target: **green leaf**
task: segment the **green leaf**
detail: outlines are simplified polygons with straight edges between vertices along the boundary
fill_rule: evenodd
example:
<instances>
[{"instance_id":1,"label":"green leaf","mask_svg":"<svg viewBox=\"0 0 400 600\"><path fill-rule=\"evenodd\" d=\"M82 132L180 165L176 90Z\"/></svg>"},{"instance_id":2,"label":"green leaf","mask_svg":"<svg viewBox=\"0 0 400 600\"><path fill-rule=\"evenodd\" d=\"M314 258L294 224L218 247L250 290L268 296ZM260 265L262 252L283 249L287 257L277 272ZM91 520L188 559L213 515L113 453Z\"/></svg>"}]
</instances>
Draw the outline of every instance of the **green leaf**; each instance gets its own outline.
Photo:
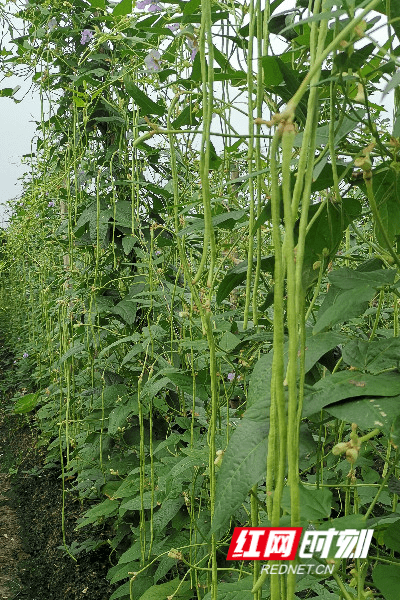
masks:
<instances>
[{"instance_id":1,"label":"green leaf","mask_svg":"<svg viewBox=\"0 0 400 600\"><path fill-rule=\"evenodd\" d=\"M79 529L91 523L95 522L101 518L111 516L117 510L119 502L116 500L107 499L102 502L96 505L87 511L84 516L80 521L76 528Z\"/></svg>"},{"instance_id":2,"label":"green leaf","mask_svg":"<svg viewBox=\"0 0 400 600\"><path fill-rule=\"evenodd\" d=\"M177 498L170 498L163 501L160 508L156 511L154 511L153 522L154 531L161 532L178 512L184 503L184 499L182 495Z\"/></svg>"},{"instance_id":3,"label":"green leaf","mask_svg":"<svg viewBox=\"0 0 400 600\"><path fill-rule=\"evenodd\" d=\"M0 97L11 97L13 94L13 88L4 88L0 90Z\"/></svg>"},{"instance_id":4,"label":"green leaf","mask_svg":"<svg viewBox=\"0 0 400 600\"><path fill-rule=\"evenodd\" d=\"M231 352L241 341L238 337L229 331L228 332L227 330L221 338L221 339L219 343L219 347L226 352Z\"/></svg>"},{"instance_id":5,"label":"green leaf","mask_svg":"<svg viewBox=\"0 0 400 600\"><path fill-rule=\"evenodd\" d=\"M319 269L314 269L314 264L318 261L324 260L324 267L326 269L331 259L336 253L342 240L343 232L352 221L355 218L361 215L361 205L359 201L349 198L340 203L334 204L328 202L313 223L307 234L305 244L303 270L303 286L305 290L318 279ZM321 205L320 203L310 207L309 220L315 215Z\"/></svg>"},{"instance_id":6,"label":"green leaf","mask_svg":"<svg viewBox=\"0 0 400 600\"><path fill-rule=\"evenodd\" d=\"M266 411L270 404L270 395L271 377L272 369L273 353L272 351L264 355L263 353L255 365L250 377L247 404L248 409L255 403L260 403Z\"/></svg>"},{"instance_id":7,"label":"green leaf","mask_svg":"<svg viewBox=\"0 0 400 600\"><path fill-rule=\"evenodd\" d=\"M122 504L119 509L121 517L127 510L136 511L141 510L141 498L139 494L134 498L132 498ZM143 493L143 505L144 509L150 509L151 507L155 508L157 505L157 492L154 492L154 498L152 498L153 493L152 491L148 491Z\"/></svg>"},{"instance_id":8,"label":"green leaf","mask_svg":"<svg viewBox=\"0 0 400 600\"><path fill-rule=\"evenodd\" d=\"M138 414L138 410L137 406L130 401L128 404L119 404L113 409L109 415L108 428L108 432L110 435L114 435L118 433L118 430L128 426L127 418L133 414Z\"/></svg>"},{"instance_id":9,"label":"green leaf","mask_svg":"<svg viewBox=\"0 0 400 600\"><path fill-rule=\"evenodd\" d=\"M125 600L129 598L130 596L130 583L129 581L120 586L119 586L115 592L110 596L110 600L117 600L121 598Z\"/></svg>"},{"instance_id":10,"label":"green leaf","mask_svg":"<svg viewBox=\"0 0 400 600\"><path fill-rule=\"evenodd\" d=\"M219 285L216 297L217 303L220 304L230 293L233 289L245 281L247 272L247 260L241 263L230 270ZM274 256L270 256L261 258L261 264L263 271L272 272L274 267ZM253 260L253 265L256 265L256 257Z\"/></svg>"},{"instance_id":11,"label":"green leaf","mask_svg":"<svg viewBox=\"0 0 400 600\"><path fill-rule=\"evenodd\" d=\"M331 513L332 497L332 492L326 488L320 489L308 488L301 484L299 484L300 504L300 516L310 522L329 518ZM290 514L291 512L290 491L290 487L286 486L283 491L281 504L282 508Z\"/></svg>"},{"instance_id":12,"label":"green leaf","mask_svg":"<svg viewBox=\"0 0 400 600\"><path fill-rule=\"evenodd\" d=\"M384 535L384 543L388 548L397 552L400 552L400 519L394 523L389 525Z\"/></svg>"},{"instance_id":13,"label":"green leaf","mask_svg":"<svg viewBox=\"0 0 400 600\"><path fill-rule=\"evenodd\" d=\"M125 255L128 255L132 251L136 244L137 240L136 236L124 236L122 239L122 245Z\"/></svg>"},{"instance_id":14,"label":"green leaf","mask_svg":"<svg viewBox=\"0 0 400 600\"><path fill-rule=\"evenodd\" d=\"M374 340L370 342L366 340L358 339L351 340L344 346L342 354L344 361L349 365L370 373L375 374L385 369L393 368L397 367L400 360L400 338L394 338Z\"/></svg>"},{"instance_id":15,"label":"green leaf","mask_svg":"<svg viewBox=\"0 0 400 600\"><path fill-rule=\"evenodd\" d=\"M118 16L124 16L128 14L132 13L132 0L121 0L113 10L113 15Z\"/></svg>"},{"instance_id":16,"label":"green leaf","mask_svg":"<svg viewBox=\"0 0 400 600\"><path fill-rule=\"evenodd\" d=\"M24 396L17 399L14 409L14 414L21 414L29 412L35 408L39 400L39 392L35 392L37 393L32 393L24 395Z\"/></svg>"},{"instance_id":17,"label":"green leaf","mask_svg":"<svg viewBox=\"0 0 400 600\"><path fill-rule=\"evenodd\" d=\"M314 335L308 329L306 337L305 360L305 371L308 372L321 357L334 348L348 340L347 336L343 334L332 332L325 332Z\"/></svg>"},{"instance_id":18,"label":"green leaf","mask_svg":"<svg viewBox=\"0 0 400 600\"><path fill-rule=\"evenodd\" d=\"M331 327L337 323L347 321L362 314L366 310L368 303L376 293L376 290L385 285L393 284L395 275L395 270L391 269L375 271L368 271L354 270L346 267L333 272L329 275L329 279L332 284L318 313L317 321L314 327L314 333L317 333L326 328Z\"/></svg>"},{"instance_id":19,"label":"green leaf","mask_svg":"<svg viewBox=\"0 0 400 600\"><path fill-rule=\"evenodd\" d=\"M185 15L190 15L194 13L199 7L201 3L201 0L190 0L184 4L184 7L182 13Z\"/></svg>"},{"instance_id":20,"label":"green leaf","mask_svg":"<svg viewBox=\"0 0 400 600\"><path fill-rule=\"evenodd\" d=\"M256 403L246 410L244 416L231 436L217 477L216 501L212 524L212 531L218 534L223 533L231 517L244 501L252 486L260 481L265 475L269 426L268 407L267 403Z\"/></svg>"},{"instance_id":21,"label":"green leaf","mask_svg":"<svg viewBox=\"0 0 400 600\"><path fill-rule=\"evenodd\" d=\"M345 117L338 130L335 130L334 144L337 145L339 141L348 135L352 131L353 131L358 121L354 118ZM322 125L316 129L316 142L317 146L326 146L329 142L329 125ZM301 132L296 135L294 142L294 147L301 147L303 142L303 132ZM363 109L356 112L361 120L367 112Z\"/></svg>"},{"instance_id":22,"label":"green leaf","mask_svg":"<svg viewBox=\"0 0 400 600\"><path fill-rule=\"evenodd\" d=\"M399 596L400 582L400 565L382 565L378 564L374 569L372 573L372 578L375 585L383 595L385 600L398 600Z\"/></svg>"},{"instance_id":23,"label":"green leaf","mask_svg":"<svg viewBox=\"0 0 400 600\"><path fill-rule=\"evenodd\" d=\"M374 289L367 285L351 290L347 290L341 293L337 293L333 300L332 305L325 310L321 316L318 314L317 322L314 327L314 332L317 333L338 323L348 321L353 318L357 317L364 313L368 306L368 303L376 293ZM328 293L331 292L331 288Z\"/></svg>"},{"instance_id":24,"label":"green leaf","mask_svg":"<svg viewBox=\"0 0 400 600\"><path fill-rule=\"evenodd\" d=\"M181 372L169 369L165 369L161 372L166 377L175 385L185 392L192 396L193 394L193 381L192 377ZM196 396L200 398L201 400L206 401L208 400L208 395L207 388L203 385L196 382Z\"/></svg>"},{"instance_id":25,"label":"green leaf","mask_svg":"<svg viewBox=\"0 0 400 600\"><path fill-rule=\"evenodd\" d=\"M262 64L264 72L264 81L267 88L272 85L277 85L281 84L283 80L283 76L279 67L279 65L275 57L271 56L262 56Z\"/></svg>"},{"instance_id":26,"label":"green leaf","mask_svg":"<svg viewBox=\"0 0 400 600\"><path fill-rule=\"evenodd\" d=\"M218 600L253 600L254 597L251 591L254 584L252 576L247 576L240 580L232 583L219 583L218 588ZM204 596L203 600L212 600L211 592L209 592Z\"/></svg>"},{"instance_id":27,"label":"green leaf","mask_svg":"<svg viewBox=\"0 0 400 600\"><path fill-rule=\"evenodd\" d=\"M389 434L392 422L400 414L400 396L392 396L394 397L365 398L350 400L325 407L325 410L334 417L350 423L357 423L361 430L366 430L378 427L387 434Z\"/></svg>"},{"instance_id":28,"label":"green leaf","mask_svg":"<svg viewBox=\"0 0 400 600\"><path fill-rule=\"evenodd\" d=\"M133 300L128 298L124 298L110 310L112 313L118 315L129 325L133 325L135 322L137 311L137 302Z\"/></svg>"},{"instance_id":29,"label":"green leaf","mask_svg":"<svg viewBox=\"0 0 400 600\"><path fill-rule=\"evenodd\" d=\"M398 201L400 193L400 174L390 167L389 162L378 167L373 173L373 189L378 211L391 246L396 242L396 236L400 235L400 205ZM387 245L379 227L375 224L375 235L380 245L387 249ZM363 180L356 180L356 184L363 190L364 194L366 194L365 184Z\"/></svg>"},{"instance_id":30,"label":"green leaf","mask_svg":"<svg viewBox=\"0 0 400 600\"><path fill-rule=\"evenodd\" d=\"M320 380L313 386L308 388L304 401L303 412L304 417L314 414L329 405L334 404L342 400L361 396L380 397L390 397L400 395L400 375L393 373L383 373L378 375L374 375L346 370L327 376ZM370 427L374 427L373 423Z\"/></svg>"},{"instance_id":31,"label":"green leaf","mask_svg":"<svg viewBox=\"0 0 400 600\"><path fill-rule=\"evenodd\" d=\"M188 599L192 597L192 593L190 589L190 582L186 581L182 583L178 577L173 580L162 584L152 586L141 596L139 600L161 600L173 595L174 599Z\"/></svg>"},{"instance_id":32,"label":"green leaf","mask_svg":"<svg viewBox=\"0 0 400 600\"><path fill-rule=\"evenodd\" d=\"M145 115L152 114L162 116L165 114L166 110L164 105L161 101L157 103L150 99L133 81L129 76L125 76L124 79L125 88L134 101L143 111Z\"/></svg>"},{"instance_id":33,"label":"green leaf","mask_svg":"<svg viewBox=\"0 0 400 600\"><path fill-rule=\"evenodd\" d=\"M89 0L91 6L95 8L102 9L104 10L105 8L105 0Z\"/></svg>"}]
</instances>

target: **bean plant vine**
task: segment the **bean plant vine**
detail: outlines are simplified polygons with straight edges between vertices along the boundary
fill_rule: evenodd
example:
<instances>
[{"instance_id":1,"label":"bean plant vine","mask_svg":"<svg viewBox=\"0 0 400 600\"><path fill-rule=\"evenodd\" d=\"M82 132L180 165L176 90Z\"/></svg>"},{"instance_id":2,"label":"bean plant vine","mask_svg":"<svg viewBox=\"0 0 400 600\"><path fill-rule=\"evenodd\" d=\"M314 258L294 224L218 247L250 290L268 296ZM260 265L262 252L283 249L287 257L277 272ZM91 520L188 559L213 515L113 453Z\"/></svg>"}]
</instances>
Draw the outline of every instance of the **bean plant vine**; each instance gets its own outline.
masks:
<instances>
[{"instance_id":1,"label":"bean plant vine","mask_svg":"<svg viewBox=\"0 0 400 600\"><path fill-rule=\"evenodd\" d=\"M6 86L12 72L23 73L40 97L41 111L18 198L8 201L9 221L0 236L0 327L14 355L12 411L28 415L47 453L44 468L60 470L64 504L78 497L83 511L75 527L87 530L87 542L80 547L67 537L62 514L63 551L67 560L78 561L81 553L106 546L109 558L108 579L115 588L110 600L238 600L329 598L333 600L397 599L400 582L399 445L400 434L399 243L400 130L399 73L400 5L392 0L294 0L289 8L282 1L148 0L100 0L2 2L0 7L5 33L1 51L2 103L23 101L20 90ZM304 530L375 530L367 557L295 559L298 572L281 570L286 561L270 561L271 575L262 568L263 560L226 560L235 527L300 527ZM390 116L383 100L394 99Z\"/></svg>"}]
</instances>

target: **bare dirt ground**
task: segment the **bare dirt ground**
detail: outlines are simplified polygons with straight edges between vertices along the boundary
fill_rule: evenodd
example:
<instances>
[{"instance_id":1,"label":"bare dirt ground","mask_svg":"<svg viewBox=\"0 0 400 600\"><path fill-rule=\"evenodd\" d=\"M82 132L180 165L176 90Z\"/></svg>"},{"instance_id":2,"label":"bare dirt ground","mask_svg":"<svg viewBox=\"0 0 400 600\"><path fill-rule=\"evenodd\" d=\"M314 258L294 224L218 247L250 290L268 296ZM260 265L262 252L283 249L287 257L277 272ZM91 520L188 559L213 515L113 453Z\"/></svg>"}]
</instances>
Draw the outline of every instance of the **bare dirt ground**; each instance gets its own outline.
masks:
<instances>
[{"instance_id":1,"label":"bare dirt ground","mask_svg":"<svg viewBox=\"0 0 400 600\"><path fill-rule=\"evenodd\" d=\"M59 470L44 468L45 452L36 450L36 431L23 416L5 414L0 404L0 600L108 600L117 586L111 586L105 576L110 565L110 549L105 541L111 532L98 530L89 532L84 530L75 531L77 520L87 509L71 491L66 495L65 516L65 530L67 545L75 541L80 544L93 534L105 543L96 551L79 553L76 563L63 551L62 516L62 484Z\"/></svg>"},{"instance_id":2,"label":"bare dirt ground","mask_svg":"<svg viewBox=\"0 0 400 600\"><path fill-rule=\"evenodd\" d=\"M10 501L6 495L10 490L11 487L9 475L0 473L0 600L6 600L15 597L22 590L22 584L19 575L19 566L20 561L28 559L28 555L23 551L20 536L20 526L16 512L10 506Z\"/></svg>"}]
</instances>

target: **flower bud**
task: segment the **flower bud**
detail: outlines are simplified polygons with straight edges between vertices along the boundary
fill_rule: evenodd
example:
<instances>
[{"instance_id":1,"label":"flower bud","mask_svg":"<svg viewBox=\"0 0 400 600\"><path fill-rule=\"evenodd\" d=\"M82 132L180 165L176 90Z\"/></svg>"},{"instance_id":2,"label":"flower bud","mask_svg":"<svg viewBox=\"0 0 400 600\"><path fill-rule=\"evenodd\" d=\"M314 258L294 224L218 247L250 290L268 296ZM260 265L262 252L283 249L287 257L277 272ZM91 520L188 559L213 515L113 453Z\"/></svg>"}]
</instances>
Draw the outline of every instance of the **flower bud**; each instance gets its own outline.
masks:
<instances>
[{"instance_id":1,"label":"flower bud","mask_svg":"<svg viewBox=\"0 0 400 600\"><path fill-rule=\"evenodd\" d=\"M360 167L363 171L369 171L371 170L372 166L371 160L367 157L366 156L362 156L355 159L354 163L356 167Z\"/></svg>"},{"instance_id":2,"label":"flower bud","mask_svg":"<svg viewBox=\"0 0 400 600\"><path fill-rule=\"evenodd\" d=\"M339 455L343 453L347 450L348 446L349 445L345 442L343 442L335 445L332 449L332 454L337 455Z\"/></svg>"},{"instance_id":3,"label":"flower bud","mask_svg":"<svg viewBox=\"0 0 400 600\"><path fill-rule=\"evenodd\" d=\"M354 464L356 461L358 457L358 450L354 448L348 448L346 452L346 459L352 464Z\"/></svg>"},{"instance_id":4,"label":"flower bud","mask_svg":"<svg viewBox=\"0 0 400 600\"><path fill-rule=\"evenodd\" d=\"M182 553L177 550L173 548L168 552L168 557L179 560L182 560L183 556Z\"/></svg>"}]
</instances>

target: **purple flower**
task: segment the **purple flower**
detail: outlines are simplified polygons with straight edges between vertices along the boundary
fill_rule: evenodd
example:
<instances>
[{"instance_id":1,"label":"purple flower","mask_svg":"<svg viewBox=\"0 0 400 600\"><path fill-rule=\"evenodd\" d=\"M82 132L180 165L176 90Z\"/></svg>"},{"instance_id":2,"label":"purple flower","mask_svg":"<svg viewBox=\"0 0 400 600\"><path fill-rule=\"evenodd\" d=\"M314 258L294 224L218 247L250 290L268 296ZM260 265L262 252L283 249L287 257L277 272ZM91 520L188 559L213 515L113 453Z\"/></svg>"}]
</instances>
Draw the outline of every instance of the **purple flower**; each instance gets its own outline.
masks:
<instances>
[{"instance_id":1,"label":"purple flower","mask_svg":"<svg viewBox=\"0 0 400 600\"><path fill-rule=\"evenodd\" d=\"M53 207L55 206L55 202L53 201L51 201L48 203L48 207Z\"/></svg>"},{"instance_id":2,"label":"purple flower","mask_svg":"<svg viewBox=\"0 0 400 600\"><path fill-rule=\"evenodd\" d=\"M156 250L155 253L157 256L161 255L161 251L160 250Z\"/></svg>"},{"instance_id":3,"label":"purple flower","mask_svg":"<svg viewBox=\"0 0 400 600\"><path fill-rule=\"evenodd\" d=\"M37 217L35 218L37 218L41 217L40 216L39 212L38 214L37 212L35 216Z\"/></svg>"},{"instance_id":4,"label":"purple flower","mask_svg":"<svg viewBox=\"0 0 400 600\"><path fill-rule=\"evenodd\" d=\"M48 29L50 32L54 30L55 29L57 25L57 21L56 18L53 17L53 18L49 20L48 25Z\"/></svg>"},{"instance_id":5,"label":"purple flower","mask_svg":"<svg viewBox=\"0 0 400 600\"><path fill-rule=\"evenodd\" d=\"M148 12L161 12L163 9L160 5L152 3L149 7Z\"/></svg>"},{"instance_id":6,"label":"purple flower","mask_svg":"<svg viewBox=\"0 0 400 600\"><path fill-rule=\"evenodd\" d=\"M231 372L229 374L228 372L227 378L229 381L233 381L235 378L235 373Z\"/></svg>"},{"instance_id":7,"label":"purple flower","mask_svg":"<svg viewBox=\"0 0 400 600\"><path fill-rule=\"evenodd\" d=\"M82 30L82 34L80 42L83 45L87 44L91 40L93 36L93 32L87 29Z\"/></svg>"},{"instance_id":8,"label":"purple flower","mask_svg":"<svg viewBox=\"0 0 400 600\"><path fill-rule=\"evenodd\" d=\"M156 50L152 49L149 54L148 54L144 60L144 62L146 66L149 71L159 71L161 68L159 61L161 57L160 53Z\"/></svg>"},{"instance_id":9,"label":"purple flower","mask_svg":"<svg viewBox=\"0 0 400 600\"><path fill-rule=\"evenodd\" d=\"M148 5L152 4L152 0L141 0L136 3L136 8L140 10L141 10L145 9Z\"/></svg>"},{"instance_id":10,"label":"purple flower","mask_svg":"<svg viewBox=\"0 0 400 600\"><path fill-rule=\"evenodd\" d=\"M192 39L188 37L187 39L187 43L189 47L190 50L192 51L191 54L190 60L193 61L198 51L198 47L197 40L193 39Z\"/></svg>"},{"instance_id":11,"label":"purple flower","mask_svg":"<svg viewBox=\"0 0 400 600\"><path fill-rule=\"evenodd\" d=\"M166 27L170 29L171 32L174 32L178 30L179 28L179 24L177 23L173 23L171 24L167 24Z\"/></svg>"},{"instance_id":12,"label":"purple flower","mask_svg":"<svg viewBox=\"0 0 400 600\"><path fill-rule=\"evenodd\" d=\"M30 355L26 352L23 353L23 358L26 358Z\"/></svg>"},{"instance_id":13,"label":"purple flower","mask_svg":"<svg viewBox=\"0 0 400 600\"><path fill-rule=\"evenodd\" d=\"M17 364L17 361L15 359L13 364Z\"/></svg>"}]
</instances>

